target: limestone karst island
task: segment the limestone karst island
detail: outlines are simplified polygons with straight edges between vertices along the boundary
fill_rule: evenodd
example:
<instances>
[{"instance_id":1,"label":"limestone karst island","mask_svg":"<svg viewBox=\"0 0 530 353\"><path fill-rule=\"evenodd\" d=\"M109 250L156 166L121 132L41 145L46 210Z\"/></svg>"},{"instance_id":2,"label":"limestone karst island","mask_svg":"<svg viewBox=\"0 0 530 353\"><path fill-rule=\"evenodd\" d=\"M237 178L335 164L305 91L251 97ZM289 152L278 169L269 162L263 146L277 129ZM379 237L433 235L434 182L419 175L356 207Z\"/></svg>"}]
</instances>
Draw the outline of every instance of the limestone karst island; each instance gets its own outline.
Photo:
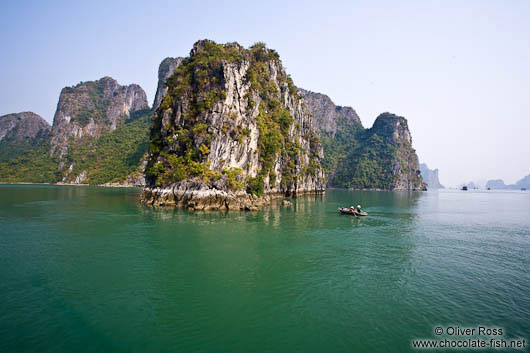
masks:
<instances>
[{"instance_id":1,"label":"limestone karst island","mask_svg":"<svg viewBox=\"0 0 530 353\"><path fill-rule=\"evenodd\" d=\"M236 43L219 44L209 40L200 40L195 44L186 58L165 58L160 65L157 90L153 105L149 107L144 90L136 84L122 86L109 76L62 89L51 129L42 118L31 112L7 115L0 118L2 153L0 180L7 182L57 183L145 187L140 201L150 206L180 206L197 210L223 209L234 210L254 210L271 203L271 199L325 192L326 187L379 190L426 190L405 118L389 113L380 114L371 128L365 129L353 108L336 106L328 96L298 88L284 68L277 52L260 42L247 49Z\"/></svg>"}]
</instances>

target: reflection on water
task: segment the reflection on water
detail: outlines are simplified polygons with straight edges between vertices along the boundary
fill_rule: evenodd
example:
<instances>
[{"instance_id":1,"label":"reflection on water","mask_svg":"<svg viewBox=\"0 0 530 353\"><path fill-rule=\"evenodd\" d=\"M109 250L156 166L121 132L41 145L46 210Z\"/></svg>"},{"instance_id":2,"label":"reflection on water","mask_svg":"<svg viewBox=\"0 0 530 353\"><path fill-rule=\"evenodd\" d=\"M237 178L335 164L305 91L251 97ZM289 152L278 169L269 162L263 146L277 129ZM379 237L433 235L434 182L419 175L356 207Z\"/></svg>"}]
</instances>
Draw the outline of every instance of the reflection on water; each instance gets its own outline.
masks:
<instances>
[{"instance_id":1,"label":"reflection on water","mask_svg":"<svg viewBox=\"0 0 530 353\"><path fill-rule=\"evenodd\" d=\"M328 190L325 195L309 195L292 200L292 206L281 206L281 200L257 212L193 212L181 209L144 207L137 202L140 190L87 187L13 185L0 187L0 334L3 340L1 351L20 352L45 351L131 352L140 351L263 352L267 351L386 352L409 352L412 337L432 337L432 326L454 324L464 327L482 324L505 327L510 337L530 333L530 280L526 272L530 265L530 194L518 193L396 192ZM339 214L337 207L361 204L370 216L356 217Z\"/></svg>"}]
</instances>

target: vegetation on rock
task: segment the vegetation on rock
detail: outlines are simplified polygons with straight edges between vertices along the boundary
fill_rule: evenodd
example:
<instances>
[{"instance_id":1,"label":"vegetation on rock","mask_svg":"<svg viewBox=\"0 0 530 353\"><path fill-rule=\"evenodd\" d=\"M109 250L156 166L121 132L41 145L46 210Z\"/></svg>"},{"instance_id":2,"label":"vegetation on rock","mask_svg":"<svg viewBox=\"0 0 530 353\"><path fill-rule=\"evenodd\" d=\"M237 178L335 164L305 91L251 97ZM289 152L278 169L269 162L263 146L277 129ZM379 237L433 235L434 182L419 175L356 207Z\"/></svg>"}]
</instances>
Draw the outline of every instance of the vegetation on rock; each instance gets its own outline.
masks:
<instances>
[{"instance_id":1,"label":"vegetation on rock","mask_svg":"<svg viewBox=\"0 0 530 353\"><path fill-rule=\"evenodd\" d=\"M147 109L145 93L138 85L121 86L109 77L63 89L51 133L48 126L29 137L9 121L9 134L3 133L0 127L0 182L67 182L95 184L122 183L131 175L141 176L144 166L148 188L165 187L184 182L185 187L214 189L261 196L271 193L294 194L298 192L323 190L325 181L324 170L328 176L328 186L361 189L416 189L424 187L405 118L386 113L379 116L371 129L364 129L355 111L348 107L338 107L325 95L297 89L283 68L278 53L259 42L247 49L236 43L220 44L207 40L196 42L188 58L166 58L161 65L154 113ZM313 131L313 118L318 122L319 132Z\"/></svg>"},{"instance_id":2,"label":"vegetation on rock","mask_svg":"<svg viewBox=\"0 0 530 353\"><path fill-rule=\"evenodd\" d=\"M150 158L146 168L147 183L151 186L163 187L186 179L199 178L206 182L213 182L226 175L232 188L244 189L249 193L261 196L279 180L275 168L280 164L281 189L286 190L300 182L310 173L317 174L320 169L320 142L316 134L308 126L302 137L300 124L295 121L291 105L300 98L291 79L283 70L278 53L259 42L247 49L236 43L220 44L206 40L196 43L189 57L182 60L172 76L166 80L167 92L154 117L151 131ZM238 145L250 143L253 125L257 128L257 141L258 169L254 176L247 173L253 166L249 161L241 170L238 180L234 182L233 177L222 165L226 160L213 167L211 152L213 139L225 136ZM227 98L226 88L231 84L236 86L243 85L248 88L244 97L236 97L240 102L244 102L244 107L234 107L232 103L224 103ZM311 140L311 144L307 151L303 150L301 139ZM227 83L227 80L238 79L238 75L243 75L243 82ZM303 163L302 154L309 155L309 163ZM305 175L296 172L297 167L304 170Z\"/></svg>"},{"instance_id":3,"label":"vegetation on rock","mask_svg":"<svg viewBox=\"0 0 530 353\"><path fill-rule=\"evenodd\" d=\"M64 157L68 164L73 166L72 170L59 170L58 166L61 161L58 156L49 153L50 147L48 142L36 148L31 149L20 156L0 163L0 182L36 182L41 183L74 182L77 176L85 172L85 178L80 182L96 185L107 183L123 182L129 174L136 172L140 166L141 159L147 151L148 145L150 120L148 111L144 111L142 116L130 120L116 130L105 134L99 138L87 137L80 140L71 139L68 143L68 154Z\"/></svg>"},{"instance_id":4,"label":"vegetation on rock","mask_svg":"<svg viewBox=\"0 0 530 353\"><path fill-rule=\"evenodd\" d=\"M74 181L75 177L85 171L87 177L82 181L87 184L96 185L107 183L119 183L125 181L128 175L136 171L140 166L140 162L147 151L148 145L150 118L147 110L142 117L126 123L112 132L104 134L100 138L88 137L84 139L70 142L66 159L68 164L74 166L70 173L71 177L67 176L65 181Z\"/></svg>"},{"instance_id":5,"label":"vegetation on rock","mask_svg":"<svg viewBox=\"0 0 530 353\"><path fill-rule=\"evenodd\" d=\"M367 129L358 135L356 145L347 156L339 165L331 183L335 186L357 189L422 189L424 186L419 169L418 160L412 145L406 119L389 113L384 113L379 116L371 129Z\"/></svg>"},{"instance_id":6,"label":"vegetation on rock","mask_svg":"<svg viewBox=\"0 0 530 353\"><path fill-rule=\"evenodd\" d=\"M47 139L51 127L42 117L32 112L20 112L22 113L8 114L0 117L0 161L3 161L20 156L25 152L34 148L40 147Z\"/></svg>"},{"instance_id":7,"label":"vegetation on rock","mask_svg":"<svg viewBox=\"0 0 530 353\"><path fill-rule=\"evenodd\" d=\"M371 129L364 129L357 114L352 108L337 106L325 95L301 89L300 91L304 98L304 102L319 125L324 151L324 158L322 164L328 176L328 185L334 187L361 189L423 189L424 185L419 170L417 157L413 148L406 119L389 113L384 113L379 116Z\"/></svg>"}]
</instances>

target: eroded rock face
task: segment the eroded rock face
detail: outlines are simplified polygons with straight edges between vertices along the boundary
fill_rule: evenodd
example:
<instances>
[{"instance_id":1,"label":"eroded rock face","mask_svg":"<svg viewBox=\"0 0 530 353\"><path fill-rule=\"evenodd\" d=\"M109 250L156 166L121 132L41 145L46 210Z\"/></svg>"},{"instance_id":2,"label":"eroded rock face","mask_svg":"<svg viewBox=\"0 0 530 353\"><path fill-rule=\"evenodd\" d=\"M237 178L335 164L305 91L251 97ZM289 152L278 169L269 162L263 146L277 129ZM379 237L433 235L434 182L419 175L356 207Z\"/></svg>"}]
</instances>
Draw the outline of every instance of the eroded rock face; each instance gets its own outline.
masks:
<instances>
[{"instance_id":1,"label":"eroded rock face","mask_svg":"<svg viewBox=\"0 0 530 353\"><path fill-rule=\"evenodd\" d=\"M155 97L153 104L153 112L159 107L161 103L163 98L167 92L165 85L166 80L173 74L175 70L180 64L184 59L180 57L174 58L168 57L163 60L159 66L158 75L158 82L157 89Z\"/></svg>"},{"instance_id":2,"label":"eroded rock face","mask_svg":"<svg viewBox=\"0 0 530 353\"><path fill-rule=\"evenodd\" d=\"M249 202L258 207L269 202L273 195L293 195L323 191L325 182L324 174L320 164L323 153L321 144L313 128L313 121L295 87L283 68L276 52L259 45L246 49L235 43L220 45L210 41L199 41L194 46L189 57L181 61L175 73L167 79L168 91L160 103L160 107L151 132L151 155L146 171L146 187L142 200L145 204L158 205L171 205L202 209L249 209Z\"/></svg>"},{"instance_id":3,"label":"eroded rock face","mask_svg":"<svg viewBox=\"0 0 530 353\"><path fill-rule=\"evenodd\" d=\"M25 151L40 145L45 141L49 134L51 127L42 117L32 112L23 112L19 113L8 114L0 117L0 160L16 157Z\"/></svg>"},{"instance_id":4,"label":"eroded rock face","mask_svg":"<svg viewBox=\"0 0 530 353\"><path fill-rule=\"evenodd\" d=\"M327 175L328 185L332 187L359 189L381 189L390 190L397 189L416 190L425 188L419 170L417 155L412 147L412 140L406 119L389 113L381 114L370 129L364 128L355 110L349 107L336 106L329 97L323 94L304 90L299 90L304 98L305 104L319 127L324 149L323 165Z\"/></svg>"},{"instance_id":5,"label":"eroded rock face","mask_svg":"<svg viewBox=\"0 0 530 353\"><path fill-rule=\"evenodd\" d=\"M362 127L362 124L359 117L353 108L345 106L336 106L330 97L324 94L308 91L303 89L299 89L300 94L303 96L305 105L313 117L314 123L321 131L330 133L333 135L339 130L344 129L347 125L351 126L358 125Z\"/></svg>"},{"instance_id":6,"label":"eroded rock face","mask_svg":"<svg viewBox=\"0 0 530 353\"><path fill-rule=\"evenodd\" d=\"M114 130L123 123L133 112L148 108L146 95L142 88L135 84L124 86L119 85L117 81L109 77L104 77L100 80L81 83L73 87L65 87L61 92L54 119L50 142L51 153L61 157L66 153L69 140L78 140L84 137L99 137L103 134Z\"/></svg>"},{"instance_id":7,"label":"eroded rock face","mask_svg":"<svg viewBox=\"0 0 530 353\"><path fill-rule=\"evenodd\" d=\"M323 144L324 156L322 163L327 176L328 185L341 187L341 185L334 185L336 169L343 161L344 157L357 147L359 138L365 130L357 114L353 108L349 107L336 106L331 99L327 95L299 89L300 94L303 96L305 105L312 116L314 121L320 132L320 136Z\"/></svg>"},{"instance_id":8,"label":"eroded rock face","mask_svg":"<svg viewBox=\"0 0 530 353\"><path fill-rule=\"evenodd\" d=\"M253 211L270 204L273 199L282 195L268 194L261 196L250 194L243 190L238 191L227 188L220 189L212 188L211 184L205 183L199 178L194 179L188 179L164 188L149 188L145 189L141 197L141 201L145 204L155 206L173 206L186 208L196 210L244 210Z\"/></svg>"}]
</instances>

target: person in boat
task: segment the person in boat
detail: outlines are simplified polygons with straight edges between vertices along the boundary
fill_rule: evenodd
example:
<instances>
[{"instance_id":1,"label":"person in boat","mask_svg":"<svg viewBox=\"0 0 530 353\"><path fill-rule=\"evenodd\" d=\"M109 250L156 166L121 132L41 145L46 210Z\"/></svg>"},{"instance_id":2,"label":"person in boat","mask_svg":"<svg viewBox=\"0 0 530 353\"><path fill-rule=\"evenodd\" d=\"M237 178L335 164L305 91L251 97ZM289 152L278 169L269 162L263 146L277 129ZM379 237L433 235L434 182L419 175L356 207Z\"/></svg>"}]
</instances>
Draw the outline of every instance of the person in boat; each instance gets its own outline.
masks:
<instances>
[{"instance_id":1,"label":"person in boat","mask_svg":"<svg viewBox=\"0 0 530 353\"><path fill-rule=\"evenodd\" d=\"M360 213L361 211L362 213L361 206L361 205L357 205L356 211Z\"/></svg>"}]
</instances>

